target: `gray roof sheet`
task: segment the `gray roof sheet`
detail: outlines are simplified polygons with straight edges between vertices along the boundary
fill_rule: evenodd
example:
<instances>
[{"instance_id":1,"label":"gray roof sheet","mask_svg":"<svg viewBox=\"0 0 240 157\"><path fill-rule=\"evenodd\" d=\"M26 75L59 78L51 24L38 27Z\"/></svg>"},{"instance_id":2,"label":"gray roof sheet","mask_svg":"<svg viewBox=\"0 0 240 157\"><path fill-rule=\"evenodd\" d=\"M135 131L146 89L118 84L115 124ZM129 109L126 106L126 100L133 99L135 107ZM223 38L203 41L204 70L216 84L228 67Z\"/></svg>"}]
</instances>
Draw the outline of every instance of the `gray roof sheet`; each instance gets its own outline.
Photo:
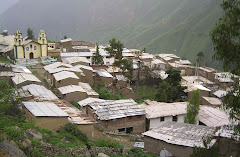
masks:
<instances>
[{"instance_id":1,"label":"gray roof sheet","mask_svg":"<svg viewBox=\"0 0 240 157\"><path fill-rule=\"evenodd\" d=\"M34 116L39 117L68 117L68 114L63 111L63 110L53 103L51 102L23 102L24 105Z\"/></svg>"},{"instance_id":2,"label":"gray roof sheet","mask_svg":"<svg viewBox=\"0 0 240 157\"><path fill-rule=\"evenodd\" d=\"M141 115L145 115L145 110L140 107L133 99L122 99L124 100L120 100L101 102L94 102L88 105L95 111L95 112L100 120L107 120L121 118L131 116Z\"/></svg>"},{"instance_id":3,"label":"gray roof sheet","mask_svg":"<svg viewBox=\"0 0 240 157\"><path fill-rule=\"evenodd\" d=\"M190 147L204 147L203 143L203 139L204 137L213 136L215 129L207 126L197 125L182 123L178 123L170 121L166 121L168 122L162 122L159 126L148 131L144 133L143 134L143 135L151 137L155 139L161 140L167 143L172 144ZM212 146L216 141L215 139L211 141L210 146Z\"/></svg>"}]
</instances>

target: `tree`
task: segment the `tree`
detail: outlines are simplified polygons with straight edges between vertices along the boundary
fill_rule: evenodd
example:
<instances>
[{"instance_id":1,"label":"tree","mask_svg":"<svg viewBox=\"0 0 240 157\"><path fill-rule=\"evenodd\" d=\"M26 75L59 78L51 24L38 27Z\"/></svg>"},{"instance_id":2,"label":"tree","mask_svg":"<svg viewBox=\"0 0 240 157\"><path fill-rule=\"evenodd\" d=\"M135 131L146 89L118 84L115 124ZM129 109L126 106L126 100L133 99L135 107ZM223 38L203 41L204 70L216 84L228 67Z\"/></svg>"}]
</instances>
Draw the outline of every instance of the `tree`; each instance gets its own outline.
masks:
<instances>
[{"instance_id":1,"label":"tree","mask_svg":"<svg viewBox=\"0 0 240 157\"><path fill-rule=\"evenodd\" d=\"M201 50L197 55L196 63L197 61L201 67L204 63L203 61L204 59L204 54Z\"/></svg>"},{"instance_id":2,"label":"tree","mask_svg":"<svg viewBox=\"0 0 240 157\"><path fill-rule=\"evenodd\" d=\"M192 124L196 124L196 118L199 112L200 106L200 92L199 90L195 90L193 91L192 92L192 97L189 102L187 106L187 115L186 113L184 122L187 123Z\"/></svg>"},{"instance_id":3,"label":"tree","mask_svg":"<svg viewBox=\"0 0 240 157\"><path fill-rule=\"evenodd\" d=\"M180 100L182 95L184 94L183 89L184 91L185 87L182 87L180 83L181 82L181 78L180 71L172 68L171 68L166 71L166 72L168 75L168 76L165 80L160 83L159 84L158 91L156 95L156 99L157 97L158 101L165 102L171 102L178 101Z\"/></svg>"},{"instance_id":4,"label":"tree","mask_svg":"<svg viewBox=\"0 0 240 157\"><path fill-rule=\"evenodd\" d=\"M240 7L239 0L224 0L221 5L221 6L223 10L223 15L215 26L210 33L210 36L214 45L214 47L215 53L213 57L217 60L223 61L223 64L224 70L232 72L233 74L240 75L240 26L240 19L239 21L240 13ZM235 116L240 114L240 90L239 83L238 81L229 93L223 98L223 104L225 108L229 111L232 117L236 117ZM237 128L238 128L237 132L239 133L240 131L240 123Z\"/></svg>"},{"instance_id":5,"label":"tree","mask_svg":"<svg viewBox=\"0 0 240 157\"><path fill-rule=\"evenodd\" d=\"M0 115L4 113L6 113L4 112L8 110L7 109L13 106L17 100L17 98L16 93L14 88L12 88L6 80L0 80Z\"/></svg>"},{"instance_id":6,"label":"tree","mask_svg":"<svg viewBox=\"0 0 240 157\"><path fill-rule=\"evenodd\" d=\"M34 39L34 34L32 29L28 28L27 31L27 35L29 38L30 39Z\"/></svg>"},{"instance_id":7,"label":"tree","mask_svg":"<svg viewBox=\"0 0 240 157\"><path fill-rule=\"evenodd\" d=\"M132 60L126 59L120 59L122 60L117 60L114 62L114 66L118 67L122 70L123 74L126 70L130 70L130 72L133 68L133 65Z\"/></svg>"},{"instance_id":8,"label":"tree","mask_svg":"<svg viewBox=\"0 0 240 157\"><path fill-rule=\"evenodd\" d=\"M109 44L110 46L106 48L107 53L111 54L110 55L110 57L114 57L115 59L120 60L124 57L122 55L123 47L123 43L119 40L114 39L116 38L112 38L109 42Z\"/></svg>"},{"instance_id":9,"label":"tree","mask_svg":"<svg viewBox=\"0 0 240 157\"><path fill-rule=\"evenodd\" d=\"M65 34L64 39L67 39L67 36Z\"/></svg>"},{"instance_id":10,"label":"tree","mask_svg":"<svg viewBox=\"0 0 240 157\"><path fill-rule=\"evenodd\" d=\"M97 65L103 65L104 64L103 57L103 55L102 57L99 51L99 46L100 45L96 44L96 51L93 55L92 60L92 64Z\"/></svg>"}]
</instances>

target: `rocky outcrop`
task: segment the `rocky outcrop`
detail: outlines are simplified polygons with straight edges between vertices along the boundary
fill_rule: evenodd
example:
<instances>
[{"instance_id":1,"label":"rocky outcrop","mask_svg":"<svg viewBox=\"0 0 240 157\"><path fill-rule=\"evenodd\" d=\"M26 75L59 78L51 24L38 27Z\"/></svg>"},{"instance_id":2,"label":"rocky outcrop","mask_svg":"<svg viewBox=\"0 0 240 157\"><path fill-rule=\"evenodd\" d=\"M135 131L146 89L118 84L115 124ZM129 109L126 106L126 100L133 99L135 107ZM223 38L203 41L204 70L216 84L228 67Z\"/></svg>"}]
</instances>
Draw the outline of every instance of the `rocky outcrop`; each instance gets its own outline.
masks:
<instances>
[{"instance_id":1,"label":"rocky outcrop","mask_svg":"<svg viewBox=\"0 0 240 157\"><path fill-rule=\"evenodd\" d=\"M5 141L0 142L0 156L5 157L3 156L10 157L27 157L21 149L19 149L19 148L16 144L15 142L10 142L12 141L3 140Z\"/></svg>"}]
</instances>

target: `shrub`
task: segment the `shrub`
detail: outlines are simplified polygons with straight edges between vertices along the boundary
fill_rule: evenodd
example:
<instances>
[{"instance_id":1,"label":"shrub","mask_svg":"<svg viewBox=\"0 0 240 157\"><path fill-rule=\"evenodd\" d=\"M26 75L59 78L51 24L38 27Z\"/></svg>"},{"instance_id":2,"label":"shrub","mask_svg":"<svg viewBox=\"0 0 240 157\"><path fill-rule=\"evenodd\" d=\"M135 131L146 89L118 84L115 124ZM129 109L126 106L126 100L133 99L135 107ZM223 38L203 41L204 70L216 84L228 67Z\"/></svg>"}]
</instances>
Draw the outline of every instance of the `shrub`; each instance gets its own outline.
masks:
<instances>
[{"instance_id":1,"label":"shrub","mask_svg":"<svg viewBox=\"0 0 240 157\"><path fill-rule=\"evenodd\" d=\"M85 134L81 131L78 129L76 125L71 123L67 123L64 127L61 128L60 132L64 132L69 133L74 136L78 138L82 141L86 143L88 142L88 138L87 138L86 134Z\"/></svg>"}]
</instances>

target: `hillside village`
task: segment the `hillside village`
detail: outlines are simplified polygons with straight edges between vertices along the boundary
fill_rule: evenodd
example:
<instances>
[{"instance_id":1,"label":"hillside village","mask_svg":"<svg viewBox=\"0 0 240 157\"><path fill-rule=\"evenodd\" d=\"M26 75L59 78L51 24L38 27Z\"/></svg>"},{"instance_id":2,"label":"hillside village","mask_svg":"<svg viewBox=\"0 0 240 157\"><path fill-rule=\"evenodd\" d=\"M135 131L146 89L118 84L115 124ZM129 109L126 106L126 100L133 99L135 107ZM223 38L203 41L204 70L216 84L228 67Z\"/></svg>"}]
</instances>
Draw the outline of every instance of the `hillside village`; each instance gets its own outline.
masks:
<instances>
[{"instance_id":1,"label":"hillside village","mask_svg":"<svg viewBox=\"0 0 240 157\"><path fill-rule=\"evenodd\" d=\"M230 139L239 144L239 136L234 136L234 132L230 129L239 123L238 117L230 118L230 113L222 108L222 97L231 91L231 87L239 82L239 77L228 72L219 71L209 67L195 65L186 59L182 59L174 54L164 54L166 53L152 54L148 53L142 50L123 48L122 53L122 58L132 61L130 70L115 66L116 57L113 56L107 51L110 46L98 45L83 41L75 41L70 38L64 39L58 42L49 42L47 39L47 32L41 29L37 40L33 39L23 38L21 31L16 31L15 35L0 35L0 51L1 57L15 64L3 63L0 64L0 80L7 80L9 84L17 90L18 95L21 99L20 108L25 115L27 120L35 119L35 124L40 127L55 131L58 131L69 122L76 125L87 137L93 141L99 138L106 138L105 134L118 137L124 136L129 137L133 137L137 139L132 146L140 148L147 152L162 156L176 156L187 157L191 155L195 147L205 148L204 141L205 136L211 138L208 148L219 146L221 153L230 155L237 156L238 151L236 147L228 147L225 143ZM180 85L184 87L183 94L178 101L163 102L151 99L146 99L140 94L136 92L135 87L144 86L142 82L150 77L153 80L157 80L158 84L169 77L168 70L173 69L179 71L181 78ZM188 105L196 90L199 90L201 104L199 108L199 112L196 118L196 124L191 124L185 123ZM97 50L103 58L103 64L93 64L93 58ZM111 92L111 97L104 99L103 92ZM147 87L156 88L153 82Z\"/></svg>"}]
</instances>

